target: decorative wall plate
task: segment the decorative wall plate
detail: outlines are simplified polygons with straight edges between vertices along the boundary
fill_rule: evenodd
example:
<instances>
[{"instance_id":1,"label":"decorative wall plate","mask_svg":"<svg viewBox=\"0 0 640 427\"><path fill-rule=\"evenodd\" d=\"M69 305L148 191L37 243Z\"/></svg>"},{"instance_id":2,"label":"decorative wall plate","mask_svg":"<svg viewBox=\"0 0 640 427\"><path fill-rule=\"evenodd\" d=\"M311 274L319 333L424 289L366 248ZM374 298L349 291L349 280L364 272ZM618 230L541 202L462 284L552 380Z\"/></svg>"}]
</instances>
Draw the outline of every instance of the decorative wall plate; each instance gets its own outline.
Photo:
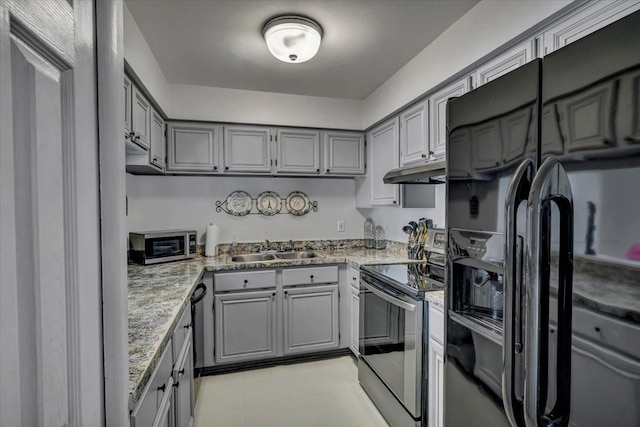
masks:
<instances>
[{"instance_id":1,"label":"decorative wall plate","mask_svg":"<svg viewBox=\"0 0 640 427\"><path fill-rule=\"evenodd\" d=\"M226 202L227 209L229 214L236 216L244 216L250 213L252 209L252 198L247 192L243 191L234 191L227 197Z\"/></svg>"},{"instance_id":2,"label":"decorative wall plate","mask_svg":"<svg viewBox=\"0 0 640 427\"><path fill-rule=\"evenodd\" d=\"M256 200L256 206L259 213L266 216L272 216L277 214L281 211L282 207L282 200L278 194L272 191L265 191L258 196Z\"/></svg>"},{"instance_id":3,"label":"decorative wall plate","mask_svg":"<svg viewBox=\"0 0 640 427\"><path fill-rule=\"evenodd\" d=\"M291 215L300 216L304 215L310 211L312 206L310 201L307 195L302 192L294 191L287 196L286 201L287 209Z\"/></svg>"}]
</instances>

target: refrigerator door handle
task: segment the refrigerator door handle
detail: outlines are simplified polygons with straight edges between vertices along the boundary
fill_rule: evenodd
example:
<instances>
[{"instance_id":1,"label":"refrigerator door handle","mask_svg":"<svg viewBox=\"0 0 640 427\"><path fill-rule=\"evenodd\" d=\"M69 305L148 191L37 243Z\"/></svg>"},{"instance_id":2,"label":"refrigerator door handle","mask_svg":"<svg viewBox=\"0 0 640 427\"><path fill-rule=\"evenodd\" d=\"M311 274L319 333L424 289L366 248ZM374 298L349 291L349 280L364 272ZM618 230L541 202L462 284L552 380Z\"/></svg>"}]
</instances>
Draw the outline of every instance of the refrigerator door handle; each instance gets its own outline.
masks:
<instances>
[{"instance_id":1,"label":"refrigerator door handle","mask_svg":"<svg viewBox=\"0 0 640 427\"><path fill-rule=\"evenodd\" d=\"M517 229L517 214L518 208L522 202L527 200L535 169L534 161L527 159L520 164L510 182L507 192L505 203L505 229L504 292L503 349L502 394L505 410L510 423L515 427L524 427L522 391L516 389L516 378L520 379L522 375L522 364L516 362L516 358L522 360L523 342L522 283L521 269L522 263L522 245L519 241Z\"/></svg>"},{"instance_id":2,"label":"refrigerator door handle","mask_svg":"<svg viewBox=\"0 0 640 427\"><path fill-rule=\"evenodd\" d=\"M528 227L525 260L526 287L525 292L525 351L524 416L527 427L548 426L567 426L569 421L570 408L572 312L573 230L573 201L570 183L564 168L557 158L551 157L544 161L532 183L527 205ZM556 389L555 393L556 399L554 407L547 413L546 408L549 391L548 353L549 347L549 304L551 247L551 204L556 205L560 214L560 229L558 281L558 317L556 375L555 379Z\"/></svg>"}]
</instances>

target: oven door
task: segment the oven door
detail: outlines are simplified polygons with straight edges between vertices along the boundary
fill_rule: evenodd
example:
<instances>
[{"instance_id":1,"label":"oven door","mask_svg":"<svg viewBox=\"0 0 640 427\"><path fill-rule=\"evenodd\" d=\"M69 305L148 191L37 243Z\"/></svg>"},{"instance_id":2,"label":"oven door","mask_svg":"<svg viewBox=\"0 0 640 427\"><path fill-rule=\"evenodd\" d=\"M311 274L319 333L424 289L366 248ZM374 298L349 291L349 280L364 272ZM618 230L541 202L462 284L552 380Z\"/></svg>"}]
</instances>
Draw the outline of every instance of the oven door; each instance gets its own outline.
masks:
<instances>
[{"instance_id":1,"label":"oven door","mask_svg":"<svg viewBox=\"0 0 640 427\"><path fill-rule=\"evenodd\" d=\"M422 409L422 343L423 301L413 299L385 286L376 279L362 274L361 278L360 301L360 354L362 359L379 377L414 418L420 418Z\"/></svg>"}]
</instances>

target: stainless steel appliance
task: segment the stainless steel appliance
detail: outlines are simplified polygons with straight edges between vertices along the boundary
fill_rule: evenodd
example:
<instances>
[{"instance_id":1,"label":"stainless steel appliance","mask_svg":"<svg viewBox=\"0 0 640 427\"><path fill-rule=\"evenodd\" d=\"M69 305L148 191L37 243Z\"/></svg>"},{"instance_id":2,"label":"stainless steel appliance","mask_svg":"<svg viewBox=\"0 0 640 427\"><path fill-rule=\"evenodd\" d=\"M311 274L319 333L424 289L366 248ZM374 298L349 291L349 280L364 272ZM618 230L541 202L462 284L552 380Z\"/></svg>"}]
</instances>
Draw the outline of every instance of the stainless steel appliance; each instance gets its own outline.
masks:
<instances>
[{"instance_id":1,"label":"stainless steel appliance","mask_svg":"<svg viewBox=\"0 0 640 427\"><path fill-rule=\"evenodd\" d=\"M640 12L636 13L514 71L448 103L447 180L447 284L444 421L448 427L475 425L498 426L640 426L640 265L632 250L640 238Z\"/></svg>"},{"instance_id":2,"label":"stainless steel appliance","mask_svg":"<svg viewBox=\"0 0 640 427\"><path fill-rule=\"evenodd\" d=\"M157 263L195 258L197 254L197 235L196 231L186 230L165 230L159 231L133 232L129 233L129 240L130 250L129 254L130 260L142 264L153 264Z\"/></svg>"},{"instance_id":3,"label":"stainless steel appliance","mask_svg":"<svg viewBox=\"0 0 640 427\"><path fill-rule=\"evenodd\" d=\"M427 303L424 298L424 292L444 289L444 283L438 280L438 272L431 272L430 268L440 268L424 263L415 264L391 264L364 266L361 268L360 311L360 358L358 364L358 376L361 385L389 423L394 427L426 425L427 382L428 360L424 345L425 339L423 334L428 332L427 318Z\"/></svg>"}]
</instances>

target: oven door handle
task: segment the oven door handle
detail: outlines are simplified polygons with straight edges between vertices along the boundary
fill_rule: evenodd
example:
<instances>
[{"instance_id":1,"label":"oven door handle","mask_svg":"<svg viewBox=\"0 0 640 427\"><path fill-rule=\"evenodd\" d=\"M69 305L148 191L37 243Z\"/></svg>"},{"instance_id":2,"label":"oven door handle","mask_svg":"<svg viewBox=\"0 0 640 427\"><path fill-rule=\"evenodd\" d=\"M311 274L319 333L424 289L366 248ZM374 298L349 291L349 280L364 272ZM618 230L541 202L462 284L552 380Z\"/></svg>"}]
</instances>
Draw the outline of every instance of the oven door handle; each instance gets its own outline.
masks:
<instances>
[{"instance_id":1,"label":"oven door handle","mask_svg":"<svg viewBox=\"0 0 640 427\"><path fill-rule=\"evenodd\" d=\"M412 311L412 312L416 310L416 305L407 302L399 299L390 295L385 292L380 290L369 283L366 282L362 282L363 286L377 296L386 301L405 310Z\"/></svg>"}]
</instances>

